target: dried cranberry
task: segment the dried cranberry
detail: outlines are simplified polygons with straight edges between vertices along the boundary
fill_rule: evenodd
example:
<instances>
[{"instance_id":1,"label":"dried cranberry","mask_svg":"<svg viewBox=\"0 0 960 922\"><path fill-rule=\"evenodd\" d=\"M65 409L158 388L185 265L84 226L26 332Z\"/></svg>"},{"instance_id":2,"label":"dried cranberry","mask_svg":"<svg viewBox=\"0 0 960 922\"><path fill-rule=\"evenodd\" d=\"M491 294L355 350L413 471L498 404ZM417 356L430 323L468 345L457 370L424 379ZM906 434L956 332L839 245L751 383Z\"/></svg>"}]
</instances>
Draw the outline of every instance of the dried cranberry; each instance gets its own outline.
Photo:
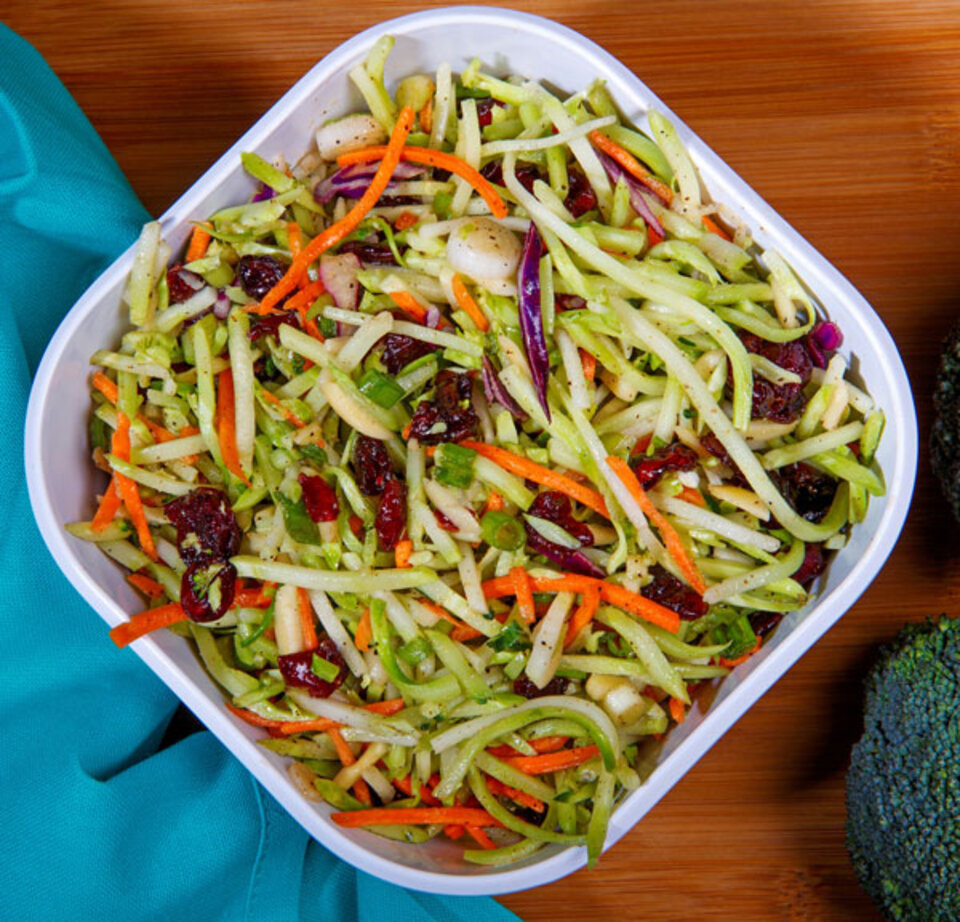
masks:
<instances>
[{"instance_id":1,"label":"dried cranberry","mask_svg":"<svg viewBox=\"0 0 960 922\"><path fill-rule=\"evenodd\" d=\"M803 389L810 378L813 362L806 344L799 340L787 343L773 343L747 332L741 334L741 338L748 352L761 355L778 366L799 376L800 383L777 385L755 374L753 378L753 403L752 414L754 418L765 418L775 422L791 423L802 414L805 403Z\"/></svg>"},{"instance_id":2,"label":"dried cranberry","mask_svg":"<svg viewBox=\"0 0 960 922\"><path fill-rule=\"evenodd\" d=\"M289 311L284 313L261 316L253 315L249 328L248 337L251 342L266 336L279 337L279 327L284 324L290 325L296 328L300 329L300 320L296 311Z\"/></svg>"},{"instance_id":3,"label":"dried cranberry","mask_svg":"<svg viewBox=\"0 0 960 922\"><path fill-rule=\"evenodd\" d=\"M706 614L709 607L698 594L657 564L650 571L653 578L652 582L641 589L641 595L676 612L683 620L694 620Z\"/></svg>"},{"instance_id":4,"label":"dried cranberry","mask_svg":"<svg viewBox=\"0 0 960 922\"><path fill-rule=\"evenodd\" d=\"M517 168L515 172L516 178L525 189L532 194L534 183L542 176L535 166L526 164ZM497 160L491 160L480 170L481 174L490 182L501 187L505 185L503 175L501 161Z\"/></svg>"},{"instance_id":5,"label":"dried cranberry","mask_svg":"<svg viewBox=\"0 0 960 922\"><path fill-rule=\"evenodd\" d=\"M492 124L492 114L494 106L502 106L503 103L490 97L485 97L476 100L476 109L479 126L482 128Z\"/></svg>"},{"instance_id":6,"label":"dried cranberry","mask_svg":"<svg viewBox=\"0 0 960 922\"><path fill-rule=\"evenodd\" d=\"M586 301L578 295L560 293L555 295L555 305L558 312L570 310L578 310L586 308Z\"/></svg>"},{"instance_id":7,"label":"dried cranberry","mask_svg":"<svg viewBox=\"0 0 960 922\"><path fill-rule=\"evenodd\" d=\"M753 612L748 619L755 634L758 638L763 638L773 630L780 622L783 618L783 614L775 612Z\"/></svg>"},{"instance_id":8,"label":"dried cranberry","mask_svg":"<svg viewBox=\"0 0 960 922\"><path fill-rule=\"evenodd\" d=\"M278 260L270 256L252 256L248 255L241 258L236 266L236 274L242 288L248 296L259 301L278 283L285 273L285 268Z\"/></svg>"},{"instance_id":9,"label":"dried cranberry","mask_svg":"<svg viewBox=\"0 0 960 922\"><path fill-rule=\"evenodd\" d=\"M839 482L801 462L778 469L774 478L779 490L799 515L810 522L819 523L827 514L833 502Z\"/></svg>"},{"instance_id":10,"label":"dried cranberry","mask_svg":"<svg viewBox=\"0 0 960 922\"><path fill-rule=\"evenodd\" d=\"M407 492L406 485L396 478L392 478L387 481L381 496L374 524L381 550L393 550L402 538L406 528L407 510Z\"/></svg>"},{"instance_id":11,"label":"dried cranberry","mask_svg":"<svg viewBox=\"0 0 960 922\"><path fill-rule=\"evenodd\" d=\"M242 537L242 532L225 494L213 488L204 487L194 490L166 505L165 512L177 529L178 546L181 558L186 563L205 562L213 558L226 559L237 553Z\"/></svg>"},{"instance_id":12,"label":"dried cranberry","mask_svg":"<svg viewBox=\"0 0 960 922\"><path fill-rule=\"evenodd\" d=\"M653 487L667 471L692 471L698 462L698 456L690 447L678 442L674 442L669 445L656 449L652 455L642 457L632 468L641 485L645 488Z\"/></svg>"},{"instance_id":13,"label":"dried cranberry","mask_svg":"<svg viewBox=\"0 0 960 922\"><path fill-rule=\"evenodd\" d=\"M205 284L203 279L198 275L185 269L178 265L169 269L166 277L170 303L172 304L184 302L194 295Z\"/></svg>"},{"instance_id":14,"label":"dried cranberry","mask_svg":"<svg viewBox=\"0 0 960 922\"><path fill-rule=\"evenodd\" d=\"M327 634L321 634L316 649L278 656L278 665L285 681L288 686L306 689L312 697L327 698L341 685L346 676L346 664L334 643ZM313 672L312 666L314 654L338 667L339 671L336 677L331 681L323 680Z\"/></svg>"},{"instance_id":15,"label":"dried cranberry","mask_svg":"<svg viewBox=\"0 0 960 922\"><path fill-rule=\"evenodd\" d=\"M470 376L445 369L437 374L434 401L421 401L417 407L410 425L410 437L417 438L421 443L430 445L461 440L476 433L479 421L471 403L472 382Z\"/></svg>"},{"instance_id":16,"label":"dried cranberry","mask_svg":"<svg viewBox=\"0 0 960 922\"><path fill-rule=\"evenodd\" d=\"M581 547L591 546L594 542L593 534L589 527L573 518L571 502L566 495L553 491L544 491L538 495L528 510L529 514L549 521L561 527L579 542ZM567 570L592 577L601 578L606 574L581 552L549 541L527 522L525 524L528 549L533 553L541 555Z\"/></svg>"},{"instance_id":17,"label":"dried cranberry","mask_svg":"<svg viewBox=\"0 0 960 922\"><path fill-rule=\"evenodd\" d=\"M521 674L513 683L513 689L514 693L528 699L537 698L549 695L560 695L564 694L568 684L566 679L555 675L542 689L532 682L525 674Z\"/></svg>"},{"instance_id":18,"label":"dried cranberry","mask_svg":"<svg viewBox=\"0 0 960 922\"><path fill-rule=\"evenodd\" d=\"M426 354L436 351L439 347L399 334L389 333L382 339L383 347L381 361L388 372L393 375L397 374L407 365Z\"/></svg>"},{"instance_id":19,"label":"dried cranberry","mask_svg":"<svg viewBox=\"0 0 960 922\"><path fill-rule=\"evenodd\" d=\"M181 579L181 594L180 603L190 619L196 622L207 622L215 620L222 616L232 605L235 595L237 573L235 566L221 559L212 561L208 560L199 560L189 564Z\"/></svg>"},{"instance_id":20,"label":"dried cranberry","mask_svg":"<svg viewBox=\"0 0 960 922\"><path fill-rule=\"evenodd\" d=\"M444 530L450 532L455 532L459 530L458 526L447 516L442 511L435 509L433 511L439 525Z\"/></svg>"},{"instance_id":21,"label":"dried cranberry","mask_svg":"<svg viewBox=\"0 0 960 922\"><path fill-rule=\"evenodd\" d=\"M314 522L324 522L335 521L339 513L339 504L336 492L322 477L301 473L298 479L302 489L302 497L308 514Z\"/></svg>"},{"instance_id":22,"label":"dried cranberry","mask_svg":"<svg viewBox=\"0 0 960 922\"><path fill-rule=\"evenodd\" d=\"M387 482L393 475L390 459L383 442L360 434L357 440L354 451L353 464L356 474L357 482L360 492L367 496L381 495Z\"/></svg>"},{"instance_id":23,"label":"dried cranberry","mask_svg":"<svg viewBox=\"0 0 960 922\"><path fill-rule=\"evenodd\" d=\"M574 218L578 218L597 207L597 198L595 192L582 172L576 169L569 169L568 174L569 191L564 203L566 208Z\"/></svg>"},{"instance_id":24,"label":"dried cranberry","mask_svg":"<svg viewBox=\"0 0 960 922\"><path fill-rule=\"evenodd\" d=\"M801 565L791 578L806 589L810 587L814 580L822 574L826 567L827 560L821 544L813 543L806 543L804 559Z\"/></svg>"},{"instance_id":25,"label":"dried cranberry","mask_svg":"<svg viewBox=\"0 0 960 922\"><path fill-rule=\"evenodd\" d=\"M377 237L366 240L353 240L347 241L340 245L337 252L341 254L346 253L354 253L362 263L373 265L396 265L396 260L392 251L386 242L381 242Z\"/></svg>"}]
</instances>

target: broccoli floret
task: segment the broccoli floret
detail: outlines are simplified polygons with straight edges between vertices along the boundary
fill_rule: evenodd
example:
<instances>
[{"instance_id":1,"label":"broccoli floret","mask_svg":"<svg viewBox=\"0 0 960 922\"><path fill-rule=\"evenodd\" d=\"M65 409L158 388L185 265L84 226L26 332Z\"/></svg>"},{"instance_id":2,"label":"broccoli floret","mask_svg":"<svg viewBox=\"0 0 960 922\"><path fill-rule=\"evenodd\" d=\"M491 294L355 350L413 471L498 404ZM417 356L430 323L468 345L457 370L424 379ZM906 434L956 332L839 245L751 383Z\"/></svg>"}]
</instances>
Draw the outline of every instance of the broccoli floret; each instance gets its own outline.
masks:
<instances>
[{"instance_id":1,"label":"broccoli floret","mask_svg":"<svg viewBox=\"0 0 960 922\"><path fill-rule=\"evenodd\" d=\"M932 468L939 480L944 494L956 518L960 522L960 323L958 323L943 342L940 365L934 395L935 417L931 433L930 449Z\"/></svg>"},{"instance_id":2,"label":"broccoli floret","mask_svg":"<svg viewBox=\"0 0 960 922\"><path fill-rule=\"evenodd\" d=\"M882 654L866 679L865 732L853 749L847 780L847 847L860 882L887 918L901 922L957 922L960 918L960 619L941 618L908 626Z\"/></svg>"}]
</instances>

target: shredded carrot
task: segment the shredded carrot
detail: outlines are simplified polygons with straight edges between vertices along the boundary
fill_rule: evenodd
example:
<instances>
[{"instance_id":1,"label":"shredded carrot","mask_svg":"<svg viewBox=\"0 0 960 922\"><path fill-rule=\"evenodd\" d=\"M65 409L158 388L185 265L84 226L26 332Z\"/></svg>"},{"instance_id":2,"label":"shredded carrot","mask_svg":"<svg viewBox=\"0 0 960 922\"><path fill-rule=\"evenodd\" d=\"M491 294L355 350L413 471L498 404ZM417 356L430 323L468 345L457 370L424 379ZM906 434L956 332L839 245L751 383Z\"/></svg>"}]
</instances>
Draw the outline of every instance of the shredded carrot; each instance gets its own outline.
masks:
<instances>
[{"instance_id":1,"label":"shredded carrot","mask_svg":"<svg viewBox=\"0 0 960 922\"><path fill-rule=\"evenodd\" d=\"M566 736L546 736L538 739L528 740L527 744L539 754L554 752L564 747L570 738ZM499 757L505 756L509 757L518 756L523 754L507 743L486 749L489 754Z\"/></svg>"},{"instance_id":2,"label":"shredded carrot","mask_svg":"<svg viewBox=\"0 0 960 922\"><path fill-rule=\"evenodd\" d=\"M416 600L422 605L442 619L447 621L454 626L454 632L460 632L454 639L459 640L467 640L474 639L482 635L472 627L460 621L440 605L425 597L421 597Z\"/></svg>"},{"instance_id":3,"label":"shredded carrot","mask_svg":"<svg viewBox=\"0 0 960 922\"><path fill-rule=\"evenodd\" d=\"M127 576L127 580L136 588L153 600L159 599L165 595L165 591L160 583L148 576L138 573L132 573Z\"/></svg>"},{"instance_id":4,"label":"shredded carrot","mask_svg":"<svg viewBox=\"0 0 960 922\"><path fill-rule=\"evenodd\" d=\"M370 643L372 639L372 627L369 607L364 611L359 621L355 634L354 641L357 647L360 651L365 652L370 649Z\"/></svg>"},{"instance_id":5,"label":"shredded carrot","mask_svg":"<svg viewBox=\"0 0 960 922\"><path fill-rule=\"evenodd\" d=\"M296 310L302 327L308 334L319 341L324 341L324 337L315 321L308 317L309 309L316 300L325 290L323 284L318 280L305 286L283 306L288 310Z\"/></svg>"},{"instance_id":6,"label":"shredded carrot","mask_svg":"<svg viewBox=\"0 0 960 922\"><path fill-rule=\"evenodd\" d=\"M410 292L399 290L388 293L391 300L402 310L419 323L425 323L427 315L427 311Z\"/></svg>"},{"instance_id":7,"label":"shredded carrot","mask_svg":"<svg viewBox=\"0 0 960 922\"><path fill-rule=\"evenodd\" d=\"M704 215L701 220L704 228L708 231L718 236L727 241L732 241L731 237L727 232L708 216Z\"/></svg>"},{"instance_id":8,"label":"shredded carrot","mask_svg":"<svg viewBox=\"0 0 960 922\"><path fill-rule=\"evenodd\" d=\"M672 189L650 173L633 155L600 131L594 130L588 136L591 142L598 148L614 160L628 173L653 192L668 205L672 202L673 196Z\"/></svg>"},{"instance_id":9,"label":"shredded carrot","mask_svg":"<svg viewBox=\"0 0 960 922\"><path fill-rule=\"evenodd\" d=\"M389 825L431 825L435 824L486 827L502 825L483 809L466 807L408 807L406 808L377 808L333 813L330 818L339 825L346 828Z\"/></svg>"},{"instance_id":10,"label":"shredded carrot","mask_svg":"<svg viewBox=\"0 0 960 922\"><path fill-rule=\"evenodd\" d=\"M410 560L413 550L413 542L407 538L398 542L395 549L395 564L397 568L411 568Z\"/></svg>"},{"instance_id":11,"label":"shredded carrot","mask_svg":"<svg viewBox=\"0 0 960 922\"><path fill-rule=\"evenodd\" d=\"M121 505L121 499L117 490L115 478L111 478L109 485L102 498L96 513L91 523L91 527L94 532L102 532L113 520Z\"/></svg>"},{"instance_id":12,"label":"shredded carrot","mask_svg":"<svg viewBox=\"0 0 960 922\"><path fill-rule=\"evenodd\" d=\"M498 511L502 510L504 503L503 498L499 492L491 489L488 496L484 511Z\"/></svg>"},{"instance_id":13,"label":"shredded carrot","mask_svg":"<svg viewBox=\"0 0 960 922\"><path fill-rule=\"evenodd\" d=\"M457 840L465 834L465 827L461 825L450 824L445 826L443 831L447 837L453 840Z\"/></svg>"},{"instance_id":14,"label":"shredded carrot","mask_svg":"<svg viewBox=\"0 0 960 922\"><path fill-rule=\"evenodd\" d=\"M152 536L149 530L137 484L132 480L117 472L113 472L117 487L137 532L141 548L154 562L158 559ZM119 459L130 461L130 421L124 413L118 411L118 424L112 438L112 451Z\"/></svg>"},{"instance_id":15,"label":"shredded carrot","mask_svg":"<svg viewBox=\"0 0 960 922\"><path fill-rule=\"evenodd\" d=\"M533 591L552 593L566 591L582 595L593 589L598 591L601 599L675 634L679 631L680 619L677 613L639 594L599 579L573 574L566 573L553 577L531 577ZM486 598L497 598L516 594L512 579L508 576L491 579L481 585Z\"/></svg>"},{"instance_id":16,"label":"shredded carrot","mask_svg":"<svg viewBox=\"0 0 960 922\"><path fill-rule=\"evenodd\" d=\"M118 386L102 372L96 372L92 377L91 382L92 386L107 398L110 403L116 405L118 398ZM139 413L136 418L147 427L157 442L164 442L173 440L178 437L161 425L146 417L143 413ZM200 430L194 430L190 433L186 432L189 427L184 427L181 435L194 434Z\"/></svg>"},{"instance_id":17,"label":"shredded carrot","mask_svg":"<svg viewBox=\"0 0 960 922\"><path fill-rule=\"evenodd\" d=\"M591 589L584 593L582 601L570 619L564 643L564 648L570 648L582 630L592 621L598 609L600 596L598 590Z\"/></svg>"},{"instance_id":18,"label":"shredded carrot","mask_svg":"<svg viewBox=\"0 0 960 922\"><path fill-rule=\"evenodd\" d=\"M502 218L508 216L508 210L502 198L492 184L476 170L459 157L432 149L414 146L407 146L402 149L402 160L442 169L454 174L467 181L485 201L495 217ZM351 164L370 162L385 158L389 147L376 146L340 155L337 162L341 168Z\"/></svg>"},{"instance_id":19,"label":"shredded carrot","mask_svg":"<svg viewBox=\"0 0 960 922\"><path fill-rule=\"evenodd\" d=\"M111 629L110 636L117 647L122 648L148 633L187 619L187 615L179 603L169 603L131 616L130 620Z\"/></svg>"},{"instance_id":20,"label":"shredded carrot","mask_svg":"<svg viewBox=\"0 0 960 922\"><path fill-rule=\"evenodd\" d=\"M536 775L558 771L574 767L599 756L599 749L595 744L582 747L562 750L551 753L533 756L520 756L503 759L505 763L527 774Z\"/></svg>"},{"instance_id":21,"label":"shredded carrot","mask_svg":"<svg viewBox=\"0 0 960 922\"><path fill-rule=\"evenodd\" d=\"M394 228L398 231L402 231L408 229L416 224L418 220L418 216L414 212L404 211L394 220Z\"/></svg>"},{"instance_id":22,"label":"shredded carrot","mask_svg":"<svg viewBox=\"0 0 960 922\"><path fill-rule=\"evenodd\" d=\"M692 487L684 486L678 498L686 502L705 508L707 504L703 496L700 491Z\"/></svg>"},{"instance_id":23,"label":"shredded carrot","mask_svg":"<svg viewBox=\"0 0 960 922\"><path fill-rule=\"evenodd\" d=\"M222 457L228 471L249 487L251 483L241 467L236 440L235 417L235 396L232 372L231 368L225 368L218 376L217 422L218 436Z\"/></svg>"},{"instance_id":24,"label":"shredded carrot","mask_svg":"<svg viewBox=\"0 0 960 922\"><path fill-rule=\"evenodd\" d=\"M238 589L235 594L234 598L233 607L242 608L268 608L272 601L270 597L264 594L265 587L258 589Z\"/></svg>"},{"instance_id":25,"label":"shredded carrot","mask_svg":"<svg viewBox=\"0 0 960 922\"><path fill-rule=\"evenodd\" d=\"M706 583L683 544L678 533L651 501L633 471L626 462L615 456L607 457L607 462L641 508L642 512L660 532L668 551L691 587L701 596L707 589Z\"/></svg>"},{"instance_id":26,"label":"shredded carrot","mask_svg":"<svg viewBox=\"0 0 960 922\"><path fill-rule=\"evenodd\" d=\"M486 776L485 780L488 788L492 794L506 797L518 804L539 813L545 812L545 804L537 798L525 792L509 786L490 776Z\"/></svg>"},{"instance_id":27,"label":"shredded carrot","mask_svg":"<svg viewBox=\"0 0 960 922\"><path fill-rule=\"evenodd\" d=\"M657 245L663 241L666 238L658 232L654 227L649 224L648 223L646 229L647 235L648 249Z\"/></svg>"},{"instance_id":28,"label":"shredded carrot","mask_svg":"<svg viewBox=\"0 0 960 922\"><path fill-rule=\"evenodd\" d=\"M596 375L597 361L593 354L581 348L579 352L585 378L590 382L594 381Z\"/></svg>"},{"instance_id":29,"label":"shredded carrot","mask_svg":"<svg viewBox=\"0 0 960 922\"><path fill-rule=\"evenodd\" d=\"M669 703L669 709L670 715L676 724L682 724L686 715L685 704L679 699L671 696Z\"/></svg>"},{"instance_id":30,"label":"shredded carrot","mask_svg":"<svg viewBox=\"0 0 960 922\"><path fill-rule=\"evenodd\" d=\"M211 236L209 232L209 226L197 224L194 227L185 257L186 263L190 263L200 259L205 255L211 241Z\"/></svg>"},{"instance_id":31,"label":"shredded carrot","mask_svg":"<svg viewBox=\"0 0 960 922\"><path fill-rule=\"evenodd\" d=\"M421 785L420 790L420 800L425 804L429 806L440 806L441 802L434 796L429 788L425 785ZM401 792L409 796L413 796L412 783L411 777L408 775L402 778L395 779L393 783Z\"/></svg>"},{"instance_id":32,"label":"shredded carrot","mask_svg":"<svg viewBox=\"0 0 960 922\"><path fill-rule=\"evenodd\" d=\"M315 650L319 644L314 623L313 609L308 591L302 587L297 587L298 602L302 636L305 650Z\"/></svg>"},{"instance_id":33,"label":"shredded carrot","mask_svg":"<svg viewBox=\"0 0 960 922\"><path fill-rule=\"evenodd\" d=\"M583 485L565 475L561 474L505 449L484 443L464 439L460 444L473 449L506 470L554 490L562 492L608 519L610 515L602 495L597 491Z\"/></svg>"},{"instance_id":34,"label":"shredded carrot","mask_svg":"<svg viewBox=\"0 0 960 922\"><path fill-rule=\"evenodd\" d=\"M509 575L513 582L518 609L521 619L527 624L533 623L536 618L536 614L530 578L525 569L520 566L515 566L509 571Z\"/></svg>"},{"instance_id":35,"label":"shredded carrot","mask_svg":"<svg viewBox=\"0 0 960 922\"><path fill-rule=\"evenodd\" d=\"M305 422L291 410L285 406L279 398L265 388L261 388L259 392L267 402L276 407L288 422L289 422L297 428L301 428L305 426Z\"/></svg>"},{"instance_id":36,"label":"shredded carrot","mask_svg":"<svg viewBox=\"0 0 960 922\"><path fill-rule=\"evenodd\" d=\"M381 196L390 180L403 152L403 146L413 125L415 113L408 105L399 114L390 141L382 155L382 159L375 175L362 196L346 215L316 236L304 248L281 279L262 299L261 305L267 309L275 307L283 297L294 289L305 274L308 267L324 252L334 246L356 229Z\"/></svg>"},{"instance_id":37,"label":"shredded carrot","mask_svg":"<svg viewBox=\"0 0 960 922\"><path fill-rule=\"evenodd\" d=\"M481 633L474 628L466 624L461 624L454 628L450 635L452 639L458 642L465 642L473 640L483 636Z\"/></svg>"},{"instance_id":38,"label":"shredded carrot","mask_svg":"<svg viewBox=\"0 0 960 922\"><path fill-rule=\"evenodd\" d=\"M745 662L755 654L762 647L762 639L758 637L754 648L739 657L732 659L718 658L719 665L728 668L734 668Z\"/></svg>"},{"instance_id":39,"label":"shredded carrot","mask_svg":"<svg viewBox=\"0 0 960 922\"><path fill-rule=\"evenodd\" d=\"M345 767L354 764L356 759L338 728L331 728L326 732L333 743L340 761ZM369 788L364 780L360 777L353 786L353 793L359 801L367 806L372 803Z\"/></svg>"},{"instance_id":40,"label":"shredded carrot","mask_svg":"<svg viewBox=\"0 0 960 922\"><path fill-rule=\"evenodd\" d=\"M466 825L466 832L485 850L491 850L497 847L487 834L479 827L471 825Z\"/></svg>"},{"instance_id":41,"label":"shredded carrot","mask_svg":"<svg viewBox=\"0 0 960 922\"><path fill-rule=\"evenodd\" d=\"M454 274L451 283L452 290L458 305L471 319L481 332L486 332L489 328L489 321L469 292L459 274Z\"/></svg>"},{"instance_id":42,"label":"shredded carrot","mask_svg":"<svg viewBox=\"0 0 960 922\"><path fill-rule=\"evenodd\" d=\"M324 718L300 721L283 721L262 717L250 711L235 706L226 701L226 706L233 714L249 724L278 732L284 735L293 735L305 732L326 732L332 729L339 729L343 726L330 719ZM401 710L406 706L403 698L396 698L363 706L365 710L388 716Z\"/></svg>"},{"instance_id":43,"label":"shredded carrot","mask_svg":"<svg viewBox=\"0 0 960 922\"><path fill-rule=\"evenodd\" d=\"M299 224L295 221L289 221L286 225L288 244L291 255L295 260L302 250L302 231Z\"/></svg>"}]
</instances>

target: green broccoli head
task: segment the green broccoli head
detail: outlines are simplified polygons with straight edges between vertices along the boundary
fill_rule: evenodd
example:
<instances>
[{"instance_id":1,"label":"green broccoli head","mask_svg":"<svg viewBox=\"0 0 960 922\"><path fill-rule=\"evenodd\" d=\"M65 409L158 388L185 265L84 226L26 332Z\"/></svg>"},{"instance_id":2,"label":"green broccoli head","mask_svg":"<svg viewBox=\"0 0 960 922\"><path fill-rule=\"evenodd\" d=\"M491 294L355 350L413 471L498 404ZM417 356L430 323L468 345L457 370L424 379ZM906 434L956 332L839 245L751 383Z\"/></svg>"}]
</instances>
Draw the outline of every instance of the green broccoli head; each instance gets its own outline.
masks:
<instances>
[{"instance_id":1,"label":"green broccoli head","mask_svg":"<svg viewBox=\"0 0 960 922\"><path fill-rule=\"evenodd\" d=\"M908 626L882 654L866 679L865 726L863 737L853 748L847 783L847 848L862 885L888 919L904 922L957 922L960 918L960 619L941 618Z\"/></svg>"},{"instance_id":2,"label":"green broccoli head","mask_svg":"<svg viewBox=\"0 0 960 922\"><path fill-rule=\"evenodd\" d=\"M935 417L931 433L930 450L932 466L955 517L960 521L960 323L958 323L943 342L940 365L934 395Z\"/></svg>"}]
</instances>

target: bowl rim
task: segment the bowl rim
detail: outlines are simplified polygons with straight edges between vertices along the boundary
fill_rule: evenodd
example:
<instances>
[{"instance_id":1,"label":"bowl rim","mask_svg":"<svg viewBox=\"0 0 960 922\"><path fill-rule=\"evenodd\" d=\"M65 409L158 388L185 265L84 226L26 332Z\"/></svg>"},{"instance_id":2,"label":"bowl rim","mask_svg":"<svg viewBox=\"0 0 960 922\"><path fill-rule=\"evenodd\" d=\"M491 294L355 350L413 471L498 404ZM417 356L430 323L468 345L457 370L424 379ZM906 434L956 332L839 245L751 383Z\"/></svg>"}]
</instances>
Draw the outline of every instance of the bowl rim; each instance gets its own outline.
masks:
<instances>
[{"instance_id":1,"label":"bowl rim","mask_svg":"<svg viewBox=\"0 0 960 922\"><path fill-rule=\"evenodd\" d=\"M810 646L852 606L882 567L899 537L911 500L917 469L918 439L916 413L902 360L892 337L875 311L847 280L705 144L634 73L601 46L567 26L534 14L499 8L459 6L417 12L381 22L353 36L320 60L169 207L159 220L165 231L182 224L206 190L234 171L240 150L257 149L281 111L299 105L351 58L383 33L406 34L424 26L461 25L481 22L518 27L534 36L541 35L595 61L604 74L644 88L655 105L671 119L701 168L705 163L737 191L737 204L767 213L782 233L791 236L791 262L816 266L817 273L867 322L865 333L872 348L889 362L888 374L894 382L889 418L897 420L897 443L883 511L868 549L838 584L791 630L788 641L771 650L722 702L710 709L709 718L660 763L652 776L614 811L604 849L611 847L645 815ZM350 839L316 810L304 811L302 797L247 738L224 709L173 664L149 636L132 645L137 654L219 738L303 827L321 844L361 870L410 889L449 895L497 895L549 883L582 867L587 860L584 847L568 848L528 865L493 869L472 875L423 870L395 862ZM119 284L128 271L133 245L106 269L71 308L50 340L34 378L26 418L24 455L30 500L41 535L60 569L95 611L112 626L125 619L124 613L77 560L57 519L43 473L41 425L60 359L73 334L100 303L100 290ZM639 816L626 819L631 801L642 795L647 806Z\"/></svg>"}]
</instances>

